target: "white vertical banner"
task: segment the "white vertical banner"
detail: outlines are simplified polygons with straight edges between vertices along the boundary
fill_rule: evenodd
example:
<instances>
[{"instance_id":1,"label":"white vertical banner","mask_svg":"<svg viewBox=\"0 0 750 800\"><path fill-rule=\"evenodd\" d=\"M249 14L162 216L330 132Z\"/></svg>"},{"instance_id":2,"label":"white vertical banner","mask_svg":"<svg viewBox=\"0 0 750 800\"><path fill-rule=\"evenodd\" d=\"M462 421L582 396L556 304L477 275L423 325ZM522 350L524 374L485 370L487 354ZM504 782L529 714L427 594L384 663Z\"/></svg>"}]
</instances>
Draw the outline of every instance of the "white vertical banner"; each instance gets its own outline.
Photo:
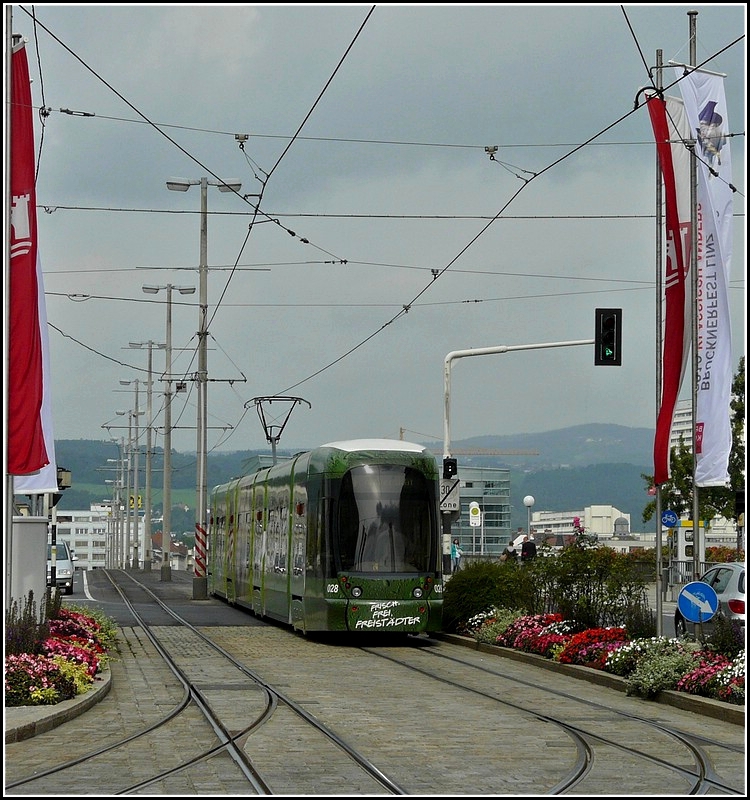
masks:
<instances>
[{"instance_id":1,"label":"white vertical banner","mask_svg":"<svg viewBox=\"0 0 750 800\"><path fill-rule=\"evenodd\" d=\"M730 400L733 372L728 287L732 250L733 219L731 160L728 136L728 117L722 76L696 70L683 78L683 68L675 68L692 136L696 139L698 183L697 195L698 335L698 359L696 425L696 462L695 481L697 486L729 486L728 463L732 444Z\"/></svg>"}]
</instances>

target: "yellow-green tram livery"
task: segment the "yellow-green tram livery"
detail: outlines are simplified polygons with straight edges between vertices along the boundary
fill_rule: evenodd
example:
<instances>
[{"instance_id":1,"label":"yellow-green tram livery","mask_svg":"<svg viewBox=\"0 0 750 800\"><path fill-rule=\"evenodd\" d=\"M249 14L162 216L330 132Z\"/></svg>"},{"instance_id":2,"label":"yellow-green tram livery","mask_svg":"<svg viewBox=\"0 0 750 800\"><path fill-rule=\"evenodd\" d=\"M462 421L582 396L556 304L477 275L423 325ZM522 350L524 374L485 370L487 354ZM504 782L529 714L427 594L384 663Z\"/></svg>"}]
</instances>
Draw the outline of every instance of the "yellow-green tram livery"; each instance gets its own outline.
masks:
<instances>
[{"instance_id":1,"label":"yellow-green tram livery","mask_svg":"<svg viewBox=\"0 0 750 800\"><path fill-rule=\"evenodd\" d=\"M439 509L439 474L435 457L422 446L398 440L366 439L330 443L214 488L211 497L207 578L209 592L262 616L284 622L305 633L317 631L373 631L421 633L440 630L442 621L442 581Z\"/></svg>"}]
</instances>

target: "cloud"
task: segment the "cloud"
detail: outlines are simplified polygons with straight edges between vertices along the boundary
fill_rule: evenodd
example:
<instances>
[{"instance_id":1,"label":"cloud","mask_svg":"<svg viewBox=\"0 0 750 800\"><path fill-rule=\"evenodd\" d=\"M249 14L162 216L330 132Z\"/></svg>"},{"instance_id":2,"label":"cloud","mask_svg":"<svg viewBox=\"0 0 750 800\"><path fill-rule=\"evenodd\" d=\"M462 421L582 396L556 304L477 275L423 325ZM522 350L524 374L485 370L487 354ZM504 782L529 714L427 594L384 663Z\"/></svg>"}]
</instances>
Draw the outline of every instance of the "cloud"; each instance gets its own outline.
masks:
<instances>
[{"instance_id":1,"label":"cloud","mask_svg":"<svg viewBox=\"0 0 750 800\"><path fill-rule=\"evenodd\" d=\"M219 425L237 426L224 448L266 447L264 434L248 399L280 393L300 395L313 404L292 413L282 444L306 446L347 436L398 435L400 427L442 435L444 406L443 361L452 349L593 338L594 307L623 307L623 367L594 369L590 346L466 359L455 367L452 405L454 437L536 431L593 421L649 427L655 420L655 162L648 117L632 107L660 48L665 59L687 60L688 6L377 6L364 25L371 6L36 6L34 12L65 48L16 6L12 24L29 38L35 102L52 110L36 134L40 147L38 201L53 213L39 212L54 385L53 411L57 438L107 438L101 427L133 394L119 395L119 380L144 375L145 353L126 349L128 341L165 338L165 296L144 296L143 283L199 285L200 199L197 187L182 195L165 190L168 176L241 178L246 193L258 193L268 172L260 215L251 229L252 206L209 187L209 413L216 422L209 447L223 440ZM698 54L704 60L744 32L744 9L738 6L698 7ZM198 294L173 306L174 368L189 379L195 368ZM744 129L744 40L707 65L725 73L732 131ZM737 216L731 296L736 363L744 349L744 216ZM174 443L179 450L195 448L195 392L176 399ZM738 215L744 215L744 138L731 139ZM562 157L612 124L593 144ZM154 356L158 390L163 352ZM494 162L483 148L498 145ZM249 135L242 150L234 134Z\"/></svg>"}]
</instances>

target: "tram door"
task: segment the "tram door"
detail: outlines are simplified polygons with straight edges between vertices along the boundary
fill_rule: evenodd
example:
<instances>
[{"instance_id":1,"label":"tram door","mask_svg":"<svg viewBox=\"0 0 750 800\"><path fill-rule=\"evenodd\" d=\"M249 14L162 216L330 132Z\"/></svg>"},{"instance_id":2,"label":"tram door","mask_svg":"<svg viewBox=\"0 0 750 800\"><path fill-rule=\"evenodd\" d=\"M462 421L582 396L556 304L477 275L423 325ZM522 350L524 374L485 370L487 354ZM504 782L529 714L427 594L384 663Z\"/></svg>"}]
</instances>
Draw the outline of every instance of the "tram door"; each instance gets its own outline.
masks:
<instances>
[{"instance_id":1,"label":"tram door","mask_svg":"<svg viewBox=\"0 0 750 800\"><path fill-rule=\"evenodd\" d=\"M227 531L226 546L224 554L225 561L224 568L224 573L226 577L226 598L229 603L235 603L236 599L236 587L235 580L236 576L235 563L235 557L237 530L238 515L235 508L235 513L231 513L227 520Z\"/></svg>"},{"instance_id":2,"label":"tram door","mask_svg":"<svg viewBox=\"0 0 750 800\"><path fill-rule=\"evenodd\" d=\"M254 483L253 488L251 534L250 551L248 555L252 569L252 609L255 613L263 615L265 611L264 564L264 556L266 548L265 489L264 484Z\"/></svg>"}]
</instances>

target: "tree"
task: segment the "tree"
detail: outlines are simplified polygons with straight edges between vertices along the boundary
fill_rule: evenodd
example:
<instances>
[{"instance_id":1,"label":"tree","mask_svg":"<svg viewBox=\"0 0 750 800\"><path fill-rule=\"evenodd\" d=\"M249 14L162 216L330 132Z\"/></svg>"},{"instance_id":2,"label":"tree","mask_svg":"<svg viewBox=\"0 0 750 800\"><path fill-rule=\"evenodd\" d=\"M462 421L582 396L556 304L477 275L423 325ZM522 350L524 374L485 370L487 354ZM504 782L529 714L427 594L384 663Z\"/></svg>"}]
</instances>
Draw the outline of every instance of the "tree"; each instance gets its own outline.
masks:
<instances>
[{"instance_id":1,"label":"tree","mask_svg":"<svg viewBox=\"0 0 750 800\"><path fill-rule=\"evenodd\" d=\"M736 492L745 490L745 357L741 356L732 384L731 414L732 442L728 466L730 487L702 487L698 494L700 519L710 520L717 516L733 519L737 518L735 506ZM693 471L692 443L686 444L681 437L678 446L672 448L670 456L671 478L661 486L662 507L671 509L681 517L684 513L692 517ZM647 522L654 516L656 503L653 499L644 508L642 516L643 522ZM649 490L654 490L653 475L641 474Z\"/></svg>"}]
</instances>

